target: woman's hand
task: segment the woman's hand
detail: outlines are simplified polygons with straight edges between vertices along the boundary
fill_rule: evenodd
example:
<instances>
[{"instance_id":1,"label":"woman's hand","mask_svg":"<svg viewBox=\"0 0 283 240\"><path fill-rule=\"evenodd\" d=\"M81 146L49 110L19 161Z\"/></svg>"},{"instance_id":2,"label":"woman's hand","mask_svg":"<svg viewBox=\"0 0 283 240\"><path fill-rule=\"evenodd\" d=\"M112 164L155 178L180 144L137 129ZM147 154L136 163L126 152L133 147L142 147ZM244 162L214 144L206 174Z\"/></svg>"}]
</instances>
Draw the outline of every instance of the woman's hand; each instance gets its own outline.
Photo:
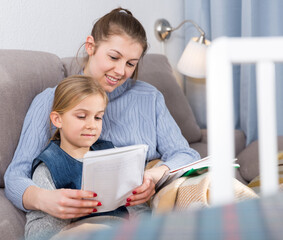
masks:
<instances>
[{"instance_id":1,"label":"woman's hand","mask_svg":"<svg viewBox=\"0 0 283 240\"><path fill-rule=\"evenodd\" d=\"M143 179L143 184L133 190L133 195L130 196L127 200L126 206L132 206L136 205L141 204L149 200L155 193L155 186L159 179L164 175L165 171L169 170L168 166L163 165L162 166L150 169L145 171Z\"/></svg>"},{"instance_id":2,"label":"woman's hand","mask_svg":"<svg viewBox=\"0 0 283 240\"><path fill-rule=\"evenodd\" d=\"M98 196L94 193L89 191L66 189L47 190L34 186L28 187L23 196L24 207L27 209L36 210L40 210L58 218L65 219L75 218L82 217L97 211L97 207L102 205L99 201L89 199Z\"/></svg>"}]
</instances>

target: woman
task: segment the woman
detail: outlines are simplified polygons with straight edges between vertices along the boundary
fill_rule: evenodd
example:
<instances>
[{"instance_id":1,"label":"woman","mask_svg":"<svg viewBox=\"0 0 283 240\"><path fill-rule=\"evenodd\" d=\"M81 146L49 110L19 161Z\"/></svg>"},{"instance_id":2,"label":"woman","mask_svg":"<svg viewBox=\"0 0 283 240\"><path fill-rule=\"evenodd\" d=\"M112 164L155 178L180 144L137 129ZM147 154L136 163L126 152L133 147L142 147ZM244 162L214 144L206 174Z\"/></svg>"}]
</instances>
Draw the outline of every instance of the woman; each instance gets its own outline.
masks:
<instances>
[{"instance_id":1,"label":"woman","mask_svg":"<svg viewBox=\"0 0 283 240\"><path fill-rule=\"evenodd\" d=\"M195 150L191 149L181 133L179 128L167 109L162 94L154 87L146 83L132 80L137 76L138 63L147 50L147 41L144 29L138 20L126 9L118 8L113 10L98 20L93 27L91 35L87 37L85 47L88 57L81 74L89 75L98 82L108 94L109 103L105 113L101 139L110 141L117 147L136 144L145 144L149 145L147 160L160 159L164 162L161 166L145 171L143 183L140 187L133 189L133 194L129 196L127 206L135 206L145 203L155 192L155 185L165 171L197 160L201 157ZM26 116L20 140L13 159L5 174L5 191L8 198L19 208L25 211L29 210L40 210L59 218L66 219L84 216L97 206L97 202L87 199L93 197L93 192L67 189L47 190L37 187L30 178L32 160L43 150L51 136L48 125L55 89L48 88L35 98Z\"/></svg>"}]
</instances>

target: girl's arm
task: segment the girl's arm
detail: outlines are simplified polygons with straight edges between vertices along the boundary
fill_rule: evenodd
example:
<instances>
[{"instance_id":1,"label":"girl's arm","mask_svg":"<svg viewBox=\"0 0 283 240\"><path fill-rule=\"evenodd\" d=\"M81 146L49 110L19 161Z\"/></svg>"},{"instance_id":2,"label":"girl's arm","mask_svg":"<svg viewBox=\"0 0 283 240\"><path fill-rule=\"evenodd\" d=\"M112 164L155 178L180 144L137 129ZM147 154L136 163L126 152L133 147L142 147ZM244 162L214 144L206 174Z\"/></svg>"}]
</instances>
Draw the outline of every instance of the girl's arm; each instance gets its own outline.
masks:
<instances>
[{"instance_id":1,"label":"girl's arm","mask_svg":"<svg viewBox=\"0 0 283 240\"><path fill-rule=\"evenodd\" d=\"M58 233L63 228L71 222L71 220L65 220L59 219L41 211L29 211L26 215L25 235L25 239L47 239L51 238L54 234ZM39 186L43 189L50 190L54 190L55 188L51 175L48 169L45 164L40 164L34 172L33 177L33 181Z\"/></svg>"}]
</instances>

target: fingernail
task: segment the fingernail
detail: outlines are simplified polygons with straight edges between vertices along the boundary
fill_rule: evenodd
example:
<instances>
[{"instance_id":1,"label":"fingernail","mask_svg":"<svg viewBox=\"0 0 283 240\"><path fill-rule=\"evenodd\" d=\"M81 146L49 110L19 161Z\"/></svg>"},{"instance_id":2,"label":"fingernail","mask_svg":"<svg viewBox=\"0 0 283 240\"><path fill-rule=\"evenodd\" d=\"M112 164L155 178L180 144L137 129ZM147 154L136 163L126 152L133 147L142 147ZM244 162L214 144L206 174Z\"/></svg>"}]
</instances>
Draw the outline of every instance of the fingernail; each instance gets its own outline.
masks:
<instances>
[{"instance_id":1,"label":"fingernail","mask_svg":"<svg viewBox=\"0 0 283 240\"><path fill-rule=\"evenodd\" d=\"M93 212L97 212L97 208L96 210L94 207Z\"/></svg>"},{"instance_id":2,"label":"fingernail","mask_svg":"<svg viewBox=\"0 0 283 240\"><path fill-rule=\"evenodd\" d=\"M134 191L131 193L135 194L138 192Z\"/></svg>"},{"instance_id":3,"label":"fingernail","mask_svg":"<svg viewBox=\"0 0 283 240\"><path fill-rule=\"evenodd\" d=\"M102 203L100 202L98 202L97 206L102 206Z\"/></svg>"},{"instance_id":4,"label":"fingernail","mask_svg":"<svg viewBox=\"0 0 283 240\"><path fill-rule=\"evenodd\" d=\"M129 198L127 198L127 202L130 202L132 200Z\"/></svg>"},{"instance_id":5,"label":"fingernail","mask_svg":"<svg viewBox=\"0 0 283 240\"><path fill-rule=\"evenodd\" d=\"M131 205L130 204L128 201L125 205L126 207Z\"/></svg>"},{"instance_id":6,"label":"fingernail","mask_svg":"<svg viewBox=\"0 0 283 240\"><path fill-rule=\"evenodd\" d=\"M97 194L95 193L93 193L93 197L97 197Z\"/></svg>"}]
</instances>

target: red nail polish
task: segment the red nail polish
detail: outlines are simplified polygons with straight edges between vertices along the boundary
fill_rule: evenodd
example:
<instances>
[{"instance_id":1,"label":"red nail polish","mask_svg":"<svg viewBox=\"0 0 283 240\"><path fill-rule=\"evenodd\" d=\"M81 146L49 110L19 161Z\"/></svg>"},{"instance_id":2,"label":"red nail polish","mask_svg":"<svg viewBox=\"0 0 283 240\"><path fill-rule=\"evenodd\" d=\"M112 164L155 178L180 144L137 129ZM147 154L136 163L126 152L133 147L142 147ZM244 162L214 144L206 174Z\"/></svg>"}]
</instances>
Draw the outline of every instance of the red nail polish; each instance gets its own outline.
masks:
<instances>
[{"instance_id":1,"label":"red nail polish","mask_svg":"<svg viewBox=\"0 0 283 240\"><path fill-rule=\"evenodd\" d=\"M129 198L127 198L127 202L130 202L132 200Z\"/></svg>"},{"instance_id":2,"label":"red nail polish","mask_svg":"<svg viewBox=\"0 0 283 240\"><path fill-rule=\"evenodd\" d=\"M97 208L96 210L94 207L93 212L97 212Z\"/></svg>"},{"instance_id":3,"label":"red nail polish","mask_svg":"<svg viewBox=\"0 0 283 240\"><path fill-rule=\"evenodd\" d=\"M131 205L130 204L128 201L125 205L126 207Z\"/></svg>"},{"instance_id":4,"label":"red nail polish","mask_svg":"<svg viewBox=\"0 0 283 240\"><path fill-rule=\"evenodd\" d=\"M135 194L138 192L134 191L131 193Z\"/></svg>"},{"instance_id":5,"label":"red nail polish","mask_svg":"<svg viewBox=\"0 0 283 240\"><path fill-rule=\"evenodd\" d=\"M102 203L100 202L98 202L97 206L102 206Z\"/></svg>"},{"instance_id":6,"label":"red nail polish","mask_svg":"<svg viewBox=\"0 0 283 240\"><path fill-rule=\"evenodd\" d=\"M93 197L97 197L97 194L95 193L93 193Z\"/></svg>"}]
</instances>

